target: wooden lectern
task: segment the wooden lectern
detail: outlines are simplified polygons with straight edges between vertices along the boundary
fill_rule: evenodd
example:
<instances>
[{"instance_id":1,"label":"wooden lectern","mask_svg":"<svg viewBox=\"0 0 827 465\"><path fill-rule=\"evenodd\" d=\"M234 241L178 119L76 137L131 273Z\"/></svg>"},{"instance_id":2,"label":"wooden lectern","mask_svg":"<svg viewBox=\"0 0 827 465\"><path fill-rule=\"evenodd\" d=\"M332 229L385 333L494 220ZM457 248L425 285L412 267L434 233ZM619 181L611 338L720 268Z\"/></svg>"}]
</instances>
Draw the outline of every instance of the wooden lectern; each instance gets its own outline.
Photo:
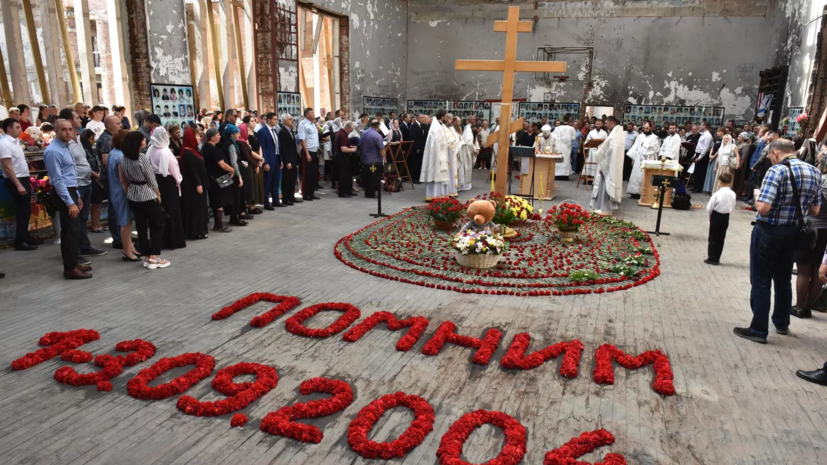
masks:
<instances>
[{"instance_id":1,"label":"wooden lectern","mask_svg":"<svg viewBox=\"0 0 827 465\"><path fill-rule=\"evenodd\" d=\"M659 168L643 168L643 176L641 197L637 203L641 206L647 206L651 207L655 202L655 192L656 188L652 185L653 176L667 176L671 178L678 177L679 170L657 167ZM672 193L673 189L669 188L661 197L660 202L664 208L671 208Z\"/></svg>"},{"instance_id":2,"label":"wooden lectern","mask_svg":"<svg viewBox=\"0 0 827 465\"><path fill-rule=\"evenodd\" d=\"M554 189L556 170L556 164L562 162L564 158L562 155L544 154L538 154L533 158L528 158L529 168L529 173L520 177L520 191L521 196L529 197L531 194L531 173L534 173L534 199L552 200L555 195ZM527 161L524 158L523 162Z\"/></svg>"}]
</instances>

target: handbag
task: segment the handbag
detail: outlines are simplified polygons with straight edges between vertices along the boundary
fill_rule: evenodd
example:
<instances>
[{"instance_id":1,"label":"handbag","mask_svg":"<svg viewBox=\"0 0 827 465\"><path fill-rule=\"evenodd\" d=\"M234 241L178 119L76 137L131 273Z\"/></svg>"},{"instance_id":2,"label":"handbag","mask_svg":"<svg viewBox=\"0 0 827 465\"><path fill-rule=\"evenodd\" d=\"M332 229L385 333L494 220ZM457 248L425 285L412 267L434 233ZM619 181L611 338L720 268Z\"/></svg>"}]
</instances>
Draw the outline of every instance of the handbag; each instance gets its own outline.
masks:
<instances>
[{"instance_id":1,"label":"handbag","mask_svg":"<svg viewBox=\"0 0 827 465\"><path fill-rule=\"evenodd\" d=\"M214 179L219 188L225 188L230 186L233 184L233 180L232 176L228 173Z\"/></svg>"},{"instance_id":2,"label":"handbag","mask_svg":"<svg viewBox=\"0 0 827 465\"><path fill-rule=\"evenodd\" d=\"M794 220L797 228L796 235L796 250L805 252L810 251L815 247L817 236L817 230L812 226L812 222L804 217L800 202L800 196L798 186L792 169L788 160L782 163L788 169L795 202L795 216Z\"/></svg>"}]
</instances>

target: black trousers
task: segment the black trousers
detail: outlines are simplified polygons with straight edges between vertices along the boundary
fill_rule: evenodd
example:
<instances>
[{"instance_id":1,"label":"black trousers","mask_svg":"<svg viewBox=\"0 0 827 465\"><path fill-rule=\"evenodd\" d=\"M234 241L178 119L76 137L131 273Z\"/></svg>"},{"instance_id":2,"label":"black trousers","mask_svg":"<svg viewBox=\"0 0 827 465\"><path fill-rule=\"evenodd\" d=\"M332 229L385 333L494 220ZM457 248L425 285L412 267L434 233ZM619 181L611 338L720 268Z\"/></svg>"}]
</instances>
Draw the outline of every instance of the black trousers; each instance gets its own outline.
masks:
<instances>
[{"instance_id":1,"label":"black trousers","mask_svg":"<svg viewBox=\"0 0 827 465\"><path fill-rule=\"evenodd\" d=\"M634 161L628 156L624 156L623 175L623 181L629 181L634 165Z\"/></svg>"},{"instance_id":2,"label":"black trousers","mask_svg":"<svg viewBox=\"0 0 827 465\"><path fill-rule=\"evenodd\" d=\"M160 255L163 242L165 223L161 205L156 199L143 202L128 201L135 221L138 237L139 249L143 255Z\"/></svg>"},{"instance_id":3,"label":"black trousers","mask_svg":"<svg viewBox=\"0 0 827 465\"><path fill-rule=\"evenodd\" d=\"M28 229L31 213L31 190L30 181L28 177L17 179L26 191L26 195L20 195L14 183L10 179L5 179L5 185L13 201L15 209L16 226L15 239L15 245L18 246L28 242Z\"/></svg>"},{"instance_id":4,"label":"black trousers","mask_svg":"<svg viewBox=\"0 0 827 465\"><path fill-rule=\"evenodd\" d=\"M319 171L319 163L318 152L309 151L311 161L308 162L303 154L299 155L303 157L304 172L302 189L304 198L312 197L315 195L315 191L318 183Z\"/></svg>"},{"instance_id":5,"label":"black trousers","mask_svg":"<svg viewBox=\"0 0 827 465\"><path fill-rule=\"evenodd\" d=\"M695 162L695 168L692 174L694 190L698 192L702 191L705 182L709 161L709 157L705 156L704 158Z\"/></svg>"},{"instance_id":6,"label":"black trousers","mask_svg":"<svg viewBox=\"0 0 827 465\"><path fill-rule=\"evenodd\" d=\"M349 194L353 194L352 190L353 180L351 168L351 164L350 153L338 152L335 156L334 161L336 165L337 169L338 192L341 197Z\"/></svg>"},{"instance_id":7,"label":"black trousers","mask_svg":"<svg viewBox=\"0 0 827 465\"><path fill-rule=\"evenodd\" d=\"M364 184L365 193L365 197L374 197L376 196L381 185L381 179L383 166L380 162L376 164L362 164L362 180Z\"/></svg>"},{"instance_id":8,"label":"black trousers","mask_svg":"<svg viewBox=\"0 0 827 465\"><path fill-rule=\"evenodd\" d=\"M69 208L57 194L56 190L52 189L52 200L58 209L61 230L60 235L61 242L60 247L64 266L64 270L69 271L74 270L78 264L78 258L81 235L81 227L77 217L70 219L69 212ZM67 189L73 201L77 206L78 198L77 188L72 187Z\"/></svg>"},{"instance_id":9,"label":"black trousers","mask_svg":"<svg viewBox=\"0 0 827 465\"><path fill-rule=\"evenodd\" d=\"M719 261L722 253L728 228L730 215L728 214L723 214L713 211L710 217L709 235L708 242L708 259L715 262Z\"/></svg>"},{"instance_id":10,"label":"black trousers","mask_svg":"<svg viewBox=\"0 0 827 465\"><path fill-rule=\"evenodd\" d=\"M293 165L290 169L286 168L287 164L284 164L285 167L282 171L282 180L281 184L282 198L282 203L292 203L295 199L295 193L297 178L297 166Z\"/></svg>"}]
</instances>

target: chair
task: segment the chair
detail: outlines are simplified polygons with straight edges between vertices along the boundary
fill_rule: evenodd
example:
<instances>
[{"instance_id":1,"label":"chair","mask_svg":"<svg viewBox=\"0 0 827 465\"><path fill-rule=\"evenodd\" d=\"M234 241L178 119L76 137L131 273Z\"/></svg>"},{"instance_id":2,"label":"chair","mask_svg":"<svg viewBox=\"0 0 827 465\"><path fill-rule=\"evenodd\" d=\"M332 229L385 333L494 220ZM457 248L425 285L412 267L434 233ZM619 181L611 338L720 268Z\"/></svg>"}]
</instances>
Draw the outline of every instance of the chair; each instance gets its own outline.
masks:
<instances>
[{"instance_id":1,"label":"chair","mask_svg":"<svg viewBox=\"0 0 827 465\"><path fill-rule=\"evenodd\" d=\"M590 165L595 167L599 164L596 162L589 162L590 151L597 148L605 140L601 139L592 139L584 147L584 160L585 158L584 166L578 178L578 182L575 188L578 188L582 180L588 190L590 181L593 188L594 178L587 175L587 169Z\"/></svg>"},{"instance_id":2,"label":"chair","mask_svg":"<svg viewBox=\"0 0 827 465\"><path fill-rule=\"evenodd\" d=\"M395 156L394 161L400 181L407 178L410 183L413 190L415 189L411 174L407 162L411 153L413 145L413 141L404 141L398 146L397 153L401 156Z\"/></svg>"}]
</instances>

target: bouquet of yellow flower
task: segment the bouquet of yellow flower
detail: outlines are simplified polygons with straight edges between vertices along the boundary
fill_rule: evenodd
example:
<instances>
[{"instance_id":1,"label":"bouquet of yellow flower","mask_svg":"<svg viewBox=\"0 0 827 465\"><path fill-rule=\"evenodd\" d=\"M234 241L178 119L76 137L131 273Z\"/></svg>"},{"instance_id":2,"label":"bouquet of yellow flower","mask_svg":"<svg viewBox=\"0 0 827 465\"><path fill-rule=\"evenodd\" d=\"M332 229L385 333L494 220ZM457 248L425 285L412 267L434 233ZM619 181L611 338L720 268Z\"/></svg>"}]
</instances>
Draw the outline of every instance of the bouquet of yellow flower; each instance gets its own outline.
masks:
<instances>
[{"instance_id":1,"label":"bouquet of yellow flower","mask_svg":"<svg viewBox=\"0 0 827 465\"><path fill-rule=\"evenodd\" d=\"M518 221L525 221L533 214L533 208L529 202L524 198L512 195L506 196L506 203L511 210Z\"/></svg>"}]
</instances>

